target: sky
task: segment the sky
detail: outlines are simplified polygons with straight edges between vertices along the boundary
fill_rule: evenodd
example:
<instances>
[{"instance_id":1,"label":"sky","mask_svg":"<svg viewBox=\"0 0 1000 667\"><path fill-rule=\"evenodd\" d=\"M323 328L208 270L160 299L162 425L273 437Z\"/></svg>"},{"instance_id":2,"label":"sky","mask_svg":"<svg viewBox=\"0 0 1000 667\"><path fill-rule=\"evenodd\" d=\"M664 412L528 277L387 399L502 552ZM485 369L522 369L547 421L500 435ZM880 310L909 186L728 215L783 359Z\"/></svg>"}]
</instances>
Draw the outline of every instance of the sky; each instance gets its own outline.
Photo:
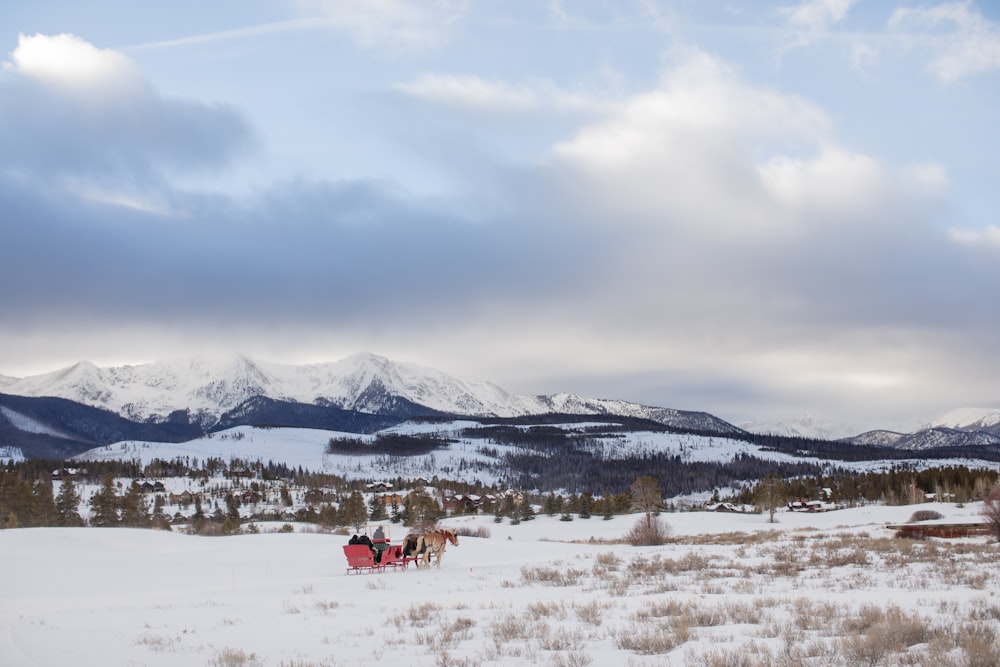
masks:
<instances>
[{"instance_id":1,"label":"sky","mask_svg":"<svg viewBox=\"0 0 1000 667\"><path fill-rule=\"evenodd\" d=\"M959 407L1000 407L1000 216L1000 129L1000 5L992 2L848 0L736 3L727 1L511 2L368 0L254 0L144 4L112 0L52 1L0 6L0 374L17 377L48 372L84 359L107 366L234 353L283 364L333 361L364 350L527 394L567 392L712 413L734 423L808 416L861 428L905 428Z\"/></svg>"}]
</instances>

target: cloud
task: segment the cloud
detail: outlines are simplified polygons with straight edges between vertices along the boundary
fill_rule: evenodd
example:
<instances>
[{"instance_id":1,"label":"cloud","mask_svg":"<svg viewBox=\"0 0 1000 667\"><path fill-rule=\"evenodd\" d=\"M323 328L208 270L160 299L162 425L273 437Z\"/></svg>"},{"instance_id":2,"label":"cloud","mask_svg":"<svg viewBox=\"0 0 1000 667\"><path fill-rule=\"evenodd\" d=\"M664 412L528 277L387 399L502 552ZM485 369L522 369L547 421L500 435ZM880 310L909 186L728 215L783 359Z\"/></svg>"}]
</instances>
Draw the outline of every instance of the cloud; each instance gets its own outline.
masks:
<instances>
[{"instance_id":1,"label":"cloud","mask_svg":"<svg viewBox=\"0 0 1000 667\"><path fill-rule=\"evenodd\" d=\"M395 88L423 103L474 111L455 122L399 104L367 121L387 138L418 142L424 164L454 176L448 197L414 195L402 180L287 178L238 197L171 188L174 171L228 166L248 145L252 133L238 111L163 97L130 59L67 36L42 40L11 57L0 84L0 218L6 222L0 256L1 301L0 341L9 359L50 335L56 347L86 356L142 361L203 341L270 359L326 360L364 348L496 382L518 391L573 391L718 412L727 419L757 396L786 412L837 403L861 411L927 405L930 385L963 397L991 389L947 368L975 369L974 357L995 351L996 310L985 308L1000 277L994 264L970 262L967 244L996 246L994 228L975 233L941 224L951 193L950 173L937 161L899 165L839 138L836 117L812 100L750 81L739 68L700 50L675 51L656 83L632 95L582 94L577 103L589 113L570 117L569 90L544 80L507 80L461 74L423 74ZM529 159L515 161L462 139L456 128L493 137L506 122L518 137L545 123L548 150L531 143ZM51 67L32 48L58 63L67 51L87 67Z\"/></svg>"},{"instance_id":2,"label":"cloud","mask_svg":"<svg viewBox=\"0 0 1000 667\"><path fill-rule=\"evenodd\" d=\"M501 80L492 80L472 75L433 73L425 73L408 82L395 84L394 89L403 94L429 104L472 111L513 114L539 111L575 114L600 114L615 108L614 100L619 93L613 72L603 72L596 79L576 88L561 87L548 80L533 80L529 82L516 84Z\"/></svg>"},{"instance_id":3,"label":"cloud","mask_svg":"<svg viewBox=\"0 0 1000 667\"><path fill-rule=\"evenodd\" d=\"M883 393L887 382L904 383L920 354L945 363L933 350L948 327L986 332L997 317L976 307L987 285L1000 278L995 267L968 264L948 241L940 216L951 193L948 171L936 161L898 166L839 142L833 120L822 108L803 98L746 82L732 66L695 50L665 71L657 88L625 99L617 110L554 147L550 168L580 233L616 235L603 252L600 265L587 267L604 281L590 296L632 332L604 333L611 339L626 340L639 357L668 359L669 372L693 380L699 372L707 385L722 376L794 402L809 395L818 402L823 391L864 408L859 397ZM781 387L765 388L768 368L784 379ZM682 368L678 358L691 360L698 370Z\"/></svg>"},{"instance_id":4,"label":"cloud","mask_svg":"<svg viewBox=\"0 0 1000 667\"><path fill-rule=\"evenodd\" d=\"M19 35L18 45L12 53L12 63L5 63L5 68L45 84L86 97L113 97L119 94L143 94L147 85L144 77L136 65L124 55L108 49L98 49L81 38L68 34L50 36L37 34L33 36Z\"/></svg>"},{"instance_id":5,"label":"cloud","mask_svg":"<svg viewBox=\"0 0 1000 667\"><path fill-rule=\"evenodd\" d=\"M30 179L43 179L48 182L85 183L113 190L123 187L138 191L138 185L151 186L171 171L215 168L227 164L253 144L253 132L246 122L232 109L161 96L129 58L119 52L98 48L73 34L21 36L5 67L6 76L0 82L0 165Z\"/></svg>"},{"instance_id":6,"label":"cloud","mask_svg":"<svg viewBox=\"0 0 1000 667\"><path fill-rule=\"evenodd\" d=\"M412 82L395 85L397 90L410 96L430 102L450 106L499 111L522 111L535 108L539 103L539 96L530 89L523 87L516 87L501 81L489 81L476 76L462 75L422 74Z\"/></svg>"},{"instance_id":7,"label":"cloud","mask_svg":"<svg viewBox=\"0 0 1000 667\"><path fill-rule=\"evenodd\" d=\"M646 220L657 226L713 234L724 231L740 235L758 233L757 225L781 225L782 217L769 201L770 195L761 177L759 161L814 153L831 139L831 121L819 107L801 98L747 85L729 65L700 51L692 51L664 74L657 89L631 97L604 120L581 129L573 138L554 147L555 163L594 182L582 188L583 198L607 211L627 212L632 221Z\"/></svg>"},{"instance_id":8,"label":"cloud","mask_svg":"<svg viewBox=\"0 0 1000 667\"><path fill-rule=\"evenodd\" d=\"M1000 248L1000 226L994 225L989 225L983 229L957 228L953 228L949 230L949 238L957 244L974 247L979 246Z\"/></svg>"},{"instance_id":9,"label":"cloud","mask_svg":"<svg viewBox=\"0 0 1000 667\"><path fill-rule=\"evenodd\" d=\"M814 42L828 32L830 28L844 20L851 8L858 0L805 0L797 5L791 6L785 6L778 9L779 15L784 17L789 28L794 31L794 36L784 48L786 50L805 46Z\"/></svg>"},{"instance_id":10,"label":"cloud","mask_svg":"<svg viewBox=\"0 0 1000 667\"><path fill-rule=\"evenodd\" d=\"M459 0L437 0L430 2L417 2L409 0L294 0L294 4L303 12L322 14L333 27L349 31L358 43L366 47L395 48L426 48L438 44L455 23L466 11L466 3Z\"/></svg>"},{"instance_id":11,"label":"cloud","mask_svg":"<svg viewBox=\"0 0 1000 667\"><path fill-rule=\"evenodd\" d=\"M1000 69L1000 25L984 17L971 1L949 2L930 7L896 9L890 17L889 28L901 33L914 36L929 44L933 55L927 66L930 72L944 82L949 83L966 77Z\"/></svg>"},{"instance_id":12,"label":"cloud","mask_svg":"<svg viewBox=\"0 0 1000 667\"><path fill-rule=\"evenodd\" d=\"M858 0L806 0L797 5L783 7L778 10L781 15L785 16L788 23L791 27L813 33L822 33L833 25L843 20L852 6Z\"/></svg>"}]
</instances>

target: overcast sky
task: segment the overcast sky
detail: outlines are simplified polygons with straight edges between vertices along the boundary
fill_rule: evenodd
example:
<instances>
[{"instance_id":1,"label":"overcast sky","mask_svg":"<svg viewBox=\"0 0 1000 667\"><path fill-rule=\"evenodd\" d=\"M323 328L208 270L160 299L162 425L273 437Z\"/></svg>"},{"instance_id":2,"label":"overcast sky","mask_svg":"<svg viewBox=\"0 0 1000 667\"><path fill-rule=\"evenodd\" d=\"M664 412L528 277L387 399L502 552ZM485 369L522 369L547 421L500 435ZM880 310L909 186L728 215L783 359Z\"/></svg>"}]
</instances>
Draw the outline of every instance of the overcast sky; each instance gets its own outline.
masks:
<instances>
[{"instance_id":1,"label":"overcast sky","mask_svg":"<svg viewBox=\"0 0 1000 667\"><path fill-rule=\"evenodd\" d=\"M66 0L2 4L0 19L0 374L21 377L88 360L104 365L237 353L276 363L330 362L364 350L525 393L571 392L712 413L733 422L809 415L862 428L909 426L969 405L1000 408L1000 4L986 1L833 0L737 3L721 0L553 1L255 0L153 3Z\"/></svg>"}]
</instances>

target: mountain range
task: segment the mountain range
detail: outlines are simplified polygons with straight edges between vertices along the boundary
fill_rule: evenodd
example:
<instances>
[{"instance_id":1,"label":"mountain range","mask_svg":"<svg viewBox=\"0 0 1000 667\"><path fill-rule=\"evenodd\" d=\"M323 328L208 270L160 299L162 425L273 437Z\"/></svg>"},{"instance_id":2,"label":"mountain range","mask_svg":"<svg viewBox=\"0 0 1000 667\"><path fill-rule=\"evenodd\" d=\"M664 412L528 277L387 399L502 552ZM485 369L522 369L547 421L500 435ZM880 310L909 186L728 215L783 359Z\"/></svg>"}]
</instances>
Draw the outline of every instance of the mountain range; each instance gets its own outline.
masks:
<instances>
[{"instance_id":1,"label":"mountain range","mask_svg":"<svg viewBox=\"0 0 1000 667\"><path fill-rule=\"evenodd\" d=\"M0 445L27 444L32 456L55 456L120 439L182 441L202 433L244 424L296 426L368 433L416 416L520 417L545 414L612 415L649 420L679 430L735 436L748 431L798 437L831 439L819 421L806 417L790 426L779 424L734 425L708 413L649 406L620 400L591 398L568 393L529 396L513 394L491 383L461 380L434 369L395 361L369 353L359 353L336 362L301 365L266 363L238 355L224 361L191 359L102 368L86 361L49 373L21 378L0 376ZM1000 410L963 410L954 412L914 434L874 431L842 440L853 443L918 450L946 446L1000 445Z\"/></svg>"},{"instance_id":2,"label":"mountain range","mask_svg":"<svg viewBox=\"0 0 1000 667\"><path fill-rule=\"evenodd\" d=\"M85 361L51 373L21 378L0 376L0 435L30 434L38 449L54 455L75 448L69 443L51 444L60 438L91 446L108 442L109 437L176 440L242 424L297 426L367 433L415 416L439 416L516 417L554 413L580 415L616 415L650 420L681 430L728 434L742 433L740 429L710 414L649 406L618 400L588 398L569 393L531 396L514 395L491 383L464 381L427 367L397 362L369 353L359 353L337 362L303 365L287 365L259 362L240 355L225 361L186 360L104 368ZM68 423L59 415L79 412L51 399L60 399L92 410L85 419L78 417ZM103 427L79 429L81 423L103 423ZM141 427L142 435L130 435Z\"/></svg>"}]
</instances>

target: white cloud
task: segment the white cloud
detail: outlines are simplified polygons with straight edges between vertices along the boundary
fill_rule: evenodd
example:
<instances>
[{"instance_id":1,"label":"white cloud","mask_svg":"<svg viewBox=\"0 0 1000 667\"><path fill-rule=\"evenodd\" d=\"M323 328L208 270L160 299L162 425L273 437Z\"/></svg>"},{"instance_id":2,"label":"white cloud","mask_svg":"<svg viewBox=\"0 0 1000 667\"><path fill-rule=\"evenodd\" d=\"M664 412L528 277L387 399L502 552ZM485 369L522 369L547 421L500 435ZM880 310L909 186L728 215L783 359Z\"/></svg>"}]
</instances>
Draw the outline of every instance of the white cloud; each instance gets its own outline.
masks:
<instances>
[{"instance_id":1,"label":"white cloud","mask_svg":"<svg viewBox=\"0 0 1000 667\"><path fill-rule=\"evenodd\" d=\"M62 34L51 36L40 34L29 36L21 34L18 39L18 45L11 54L12 62L5 63L5 68L47 85L95 98L121 94L133 94L145 92L147 85L144 77L139 69L127 56L109 49L99 49L81 38L70 34Z\"/></svg>"},{"instance_id":2,"label":"white cloud","mask_svg":"<svg viewBox=\"0 0 1000 667\"><path fill-rule=\"evenodd\" d=\"M994 225L989 225L982 229L960 228L953 228L949 230L949 237L954 243L969 246L1000 247L1000 226Z\"/></svg>"},{"instance_id":3,"label":"white cloud","mask_svg":"<svg viewBox=\"0 0 1000 667\"><path fill-rule=\"evenodd\" d=\"M40 35L21 36L4 69L7 75L0 80L0 169L7 168L48 188L62 188L75 194L98 193L98 199L118 205L148 208L153 198L148 190L162 187L165 175L224 165L251 144L251 131L241 117L230 109L161 96L134 61L119 52L97 47L71 34Z\"/></svg>"},{"instance_id":4,"label":"white cloud","mask_svg":"<svg viewBox=\"0 0 1000 667\"><path fill-rule=\"evenodd\" d=\"M781 7L778 11L785 19L789 28L794 32L794 37L782 48L789 49L805 46L814 42L826 33L831 27L840 22L846 17L851 7L858 0L806 0L797 5Z\"/></svg>"},{"instance_id":5,"label":"white cloud","mask_svg":"<svg viewBox=\"0 0 1000 667\"><path fill-rule=\"evenodd\" d=\"M433 2L417 2L409 0L296 0L295 4L307 12L319 12L328 18L331 25L349 31L360 44L367 47L397 47L418 48L431 46L439 42L452 26L466 11L465 2L458 0L437 0Z\"/></svg>"},{"instance_id":6,"label":"white cloud","mask_svg":"<svg viewBox=\"0 0 1000 667\"><path fill-rule=\"evenodd\" d=\"M884 168L872 157L829 145L809 158L796 158L785 155L776 155L758 168L762 181L771 197L805 217L820 213L826 218L848 220L856 218L872 208L888 192L888 179Z\"/></svg>"},{"instance_id":7,"label":"white cloud","mask_svg":"<svg viewBox=\"0 0 1000 667\"><path fill-rule=\"evenodd\" d=\"M422 74L412 82L395 85L396 89L408 95L434 103L452 106L501 111L522 111L536 107L540 102L538 94L526 87L517 87L502 81L489 81L472 75Z\"/></svg>"},{"instance_id":8,"label":"white cloud","mask_svg":"<svg viewBox=\"0 0 1000 667\"><path fill-rule=\"evenodd\" d=\"M561 87L550 81L537 79L521 83L512 83L501 80L492 80L472 75L433 73L424 73L408 82L395 84L394 89L404 94L432 104L465 109L511 113L540 110L556 112L593 114L604 113L617 107L612 100L618 98L620 86L612 73L603 72L596 79L575 88Z\"/></svg>"},{"instance_id":9,"label":"white cloud","mask_svg":"<svg viewBox=\"0 0 1000 667\"><path fill-rule=\"evenodd\" d=\"M858 0L807 0L795 6L780 7L779 12L786 17L789 25L795 28L816 33L824 31L834 24L843 20L852 6Z\"/></svg>"},{"instance_id":10,"label":"white cloud","mask_svg":"<svg viewBox=\"0 0 1000 667\"><path fill-rule=\"evenodd\" d=\"M936 162L924 162L909 165L903 169L903 177L912 190L927 195L940 197L949 193L951 186L951 180L944 166Z\"/></svg>"},{"instance_id":11,"label":"white cloud","mask_svg":"<svg viewBox=\"0 0 1000 667\"><path fill-rule=\"evenodd\" d=\"M987 19L970 1L945 3L931 7L896 9L890 18L889 25L891 29L922 38L931 45L933 55L927 66L934 75L944 82L952 82L964 77L1000 69L1000 25Z\"/></svg>"},{"instance_id":12,"label":"white cloud","mask_svg":"<svg viewBox=\"0 0 1000 667\"><path fill-rule=\"evenodd\" d=\"M653 221L657 224L701 229L708 234L725 228L743 233L787 223L780 208L787 198L777 195L809 187L819 191L837 190L827 198L833 200L843 195L844 182L825 182L838 161L845 162L843 180L855 185L862 181L846 174L860 163L868 169L860 155L849 160L832 148L818 158L802 158L832 144L832 124L822 109L804 99L747 84L724 63L701 52L690 52L682 63L665 74L656 90L631 97L606 119L583 128L574 138L554 147L555 161L583 174L591 183L582 189L584 198L598 198L611 211L627 212L628 219ZM760 163L775 173L762 180ZM784 181L782 188L775 188L780 175ZM796 183L791 182L793 172L798 174Z\"/></svg>"}]
</instances>

